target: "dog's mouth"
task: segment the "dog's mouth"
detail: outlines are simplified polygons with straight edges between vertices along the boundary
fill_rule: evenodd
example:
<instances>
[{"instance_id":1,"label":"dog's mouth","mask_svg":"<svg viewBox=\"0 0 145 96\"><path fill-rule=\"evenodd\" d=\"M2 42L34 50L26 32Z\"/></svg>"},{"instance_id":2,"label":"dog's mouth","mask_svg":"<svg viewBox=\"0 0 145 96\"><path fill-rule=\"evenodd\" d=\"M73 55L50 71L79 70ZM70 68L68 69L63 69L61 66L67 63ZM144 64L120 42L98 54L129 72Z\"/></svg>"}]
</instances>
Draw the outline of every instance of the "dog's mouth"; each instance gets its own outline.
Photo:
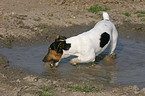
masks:
<instances>
[{"instance_id":1,"label":"dog's mouth","mask_svg":"<svg viewBox=\"0 0 145 96\"><path fill-rule=\"evenodd\" d=\"M56 67L57 67L59 62L55 60L51 60L46 62L45 63L49 64L51 68Z\"/></svg>"}]
</instances>

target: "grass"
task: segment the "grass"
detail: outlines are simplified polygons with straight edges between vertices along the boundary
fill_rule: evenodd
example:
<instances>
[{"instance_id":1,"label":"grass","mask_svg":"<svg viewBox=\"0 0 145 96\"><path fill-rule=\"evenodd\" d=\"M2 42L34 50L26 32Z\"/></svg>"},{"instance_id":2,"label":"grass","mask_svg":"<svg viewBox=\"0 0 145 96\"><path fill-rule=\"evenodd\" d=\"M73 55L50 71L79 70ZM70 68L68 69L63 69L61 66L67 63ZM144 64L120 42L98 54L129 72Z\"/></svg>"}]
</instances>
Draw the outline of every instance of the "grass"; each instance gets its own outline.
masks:
<instances>
[{"instance_id":1,"label":"grass","mask_svg":"<svg viewBox=\"0 0 145 96\"><path fill-rule=\"evenodd\" d=\"M45 87L47 86L40 88L44 91L48 91L49 89L49 87Z\"/></svg>"},{"instance_id":2,"label":"grass","mask_svg":"<svg viewBox=\"0 0 145 96\"><path fill-rule=\"evenodd\" d=\"M36 26L37 28L42 29L48 28L50 27L46 24L38 24L40 25Z\"/></svg>"},{"instance_id":3,"label":"grass","mask_svg":"<svg viewBox=\"0 0 145 96\"><path fill-rule=\"evenodd\" d=\"M75 91L88 92L98 92L99 90L100 89L93 86L89 83L86 84L81 86L68 86L69 89L70 87L70 91Z\"/></svg>"},{"instance_id":4,"label":"grass","mask_svg":"<svg viewBox=\"0 0 145 96\"><path fill-rule=\"evenodd\" d=\"M123 22L127 23L131 22L131 20L126 20Z\"/></svg>"},{"instance_id":5,"label":"grass","mask_svg":"<svg viewBox=\"0 0 145 96\"><path fill-rule=\"evenodd\" d=\"M42 92L43 91L32 90L32 92L30 93L37 94L39 96L57 96L55 94L51 94L47 93L49 91L49 87L42 87L44 88L40 88L44 91Z\"/></svg>"},{"instance_id":6,"label":"grass","mask_svg":"<svg viewBox=\"0 0 145 96\"><path fill-rule=\"evenodd\" d=\"M141 14L137 15L138 18L143 17L145 17L145 15L139 15Z\"/></svg>"},{"instance_id":7,"label":"grass","mask_svg":"<svg viewBox=\"0 0 145 96\"><path fill-rule=\"evenodd\" d=\"M128 17L132 15L129 13L124 13L124 15Z\"/></svg>"},{"instance_id":8,"label":"grass","mask_svg":"<svg viewBox=\"0 0 145 96\"><path fill-rule=\"evenodd\" d=\"M102 14L98 14L98 18L103 18Z\"/></svg>"},{"instance_id":9,"label":"grass","mask_svg":"<svg viewBox=\"0 0 145 96\"><path fill-rule=\"evenodd\" d=\"M109 8L102 8L100 5L99 7L96 3L96 5L92 6L86 10L89 10L87 11L94 13L98 13L100 11L106 11L111 9Z\"/></svg>"},{"instance_id":10,"label":"grass","mask_svg":"<svg viewBox=\"0 0 145 96\"><path fill-rule=\"evenodd\" d=\"M1 38L4 38L4 36L2 35L0 35Z\"/></svg>"},{"instance_id":11,"label":"grass","mask_svg":"<svg viewBox=\"0 0 145 96\"><path fill-rule=\"evenodd\" d=\"M140 17L145 17L145 11L141 10L139 11L134 12L139 15L137 15L138 19ZM145 22L145 18L142 18L141 21L144 22Z\"/></svg>"},{"instance_id":12,"label":"grass","mask_svg":"<svg viewBox=\"0 0 145 96\"><path fill-rule=\"evenodd\" d=\"M41 95L38 96L57 96L53 94L52 95L45 93Z\"/></svg>"},{"instance_id":13,"label":"grass","mask_svg":"<svg viewBox=\"0 0 145 96\"><path fill-rule=\"evenodd\" d=\"M145 18L144 18L142 19L140 20L144 22L145 22Z\"/></svg>"},{"instance_id":14,"label":"grass","mask_svg":"<svg viewBox=\"0 0 145 96\"><path fill-rule=\"evenodd\" d=\"M50 89L51 91L53 87L51 86L45 86L40 88L41 90L42 91L38 90L40 91L36 90L32 90L31 93L36 95L39 96L57 96L55 94L49 93ZM54 87L55 87L55 86L54 85Z\"/></svg>"},{"instance_id":15,"label":"grass","mask_svg":"<svg viewBox=\"0 0 145 96\"><path fill-rule=\"evenodd\" d=\"M48 18L48 20L54 20L52 18Z\"/></svg>"},{"instance_id":16,"label":"grass","mask_svg":"<svg viewBox=\"0 0 145 96\"><path fill-rule=\"evenodd\" d=\"M136 11L135 13L145 14L145 11L139 10L141 11Z\"/></svg>"},{"instance_id":17,"label":"grass","mask_svg":"<svg viewBox=\"0 0 145 96\"><path fill-rule=\"evenodd\" d=\"M54 94L54 88L56 92L57 88L58 87L67 89L67 91L72 91L87 92L99 92L100 90L101 89L94 86L90 83L89 82L85 84L83 82L83 86L81 83L81 85L77 85L77 86L73 84L65 85L67 84L62 84L59 86L57 86L54 84L48 86L44 86L39 88L41 90L37 91L39 90L32 90L31 93L36 94L38 96L55 96L57 95L50 93L53 92Z\"/></svg>"}]
</instances>

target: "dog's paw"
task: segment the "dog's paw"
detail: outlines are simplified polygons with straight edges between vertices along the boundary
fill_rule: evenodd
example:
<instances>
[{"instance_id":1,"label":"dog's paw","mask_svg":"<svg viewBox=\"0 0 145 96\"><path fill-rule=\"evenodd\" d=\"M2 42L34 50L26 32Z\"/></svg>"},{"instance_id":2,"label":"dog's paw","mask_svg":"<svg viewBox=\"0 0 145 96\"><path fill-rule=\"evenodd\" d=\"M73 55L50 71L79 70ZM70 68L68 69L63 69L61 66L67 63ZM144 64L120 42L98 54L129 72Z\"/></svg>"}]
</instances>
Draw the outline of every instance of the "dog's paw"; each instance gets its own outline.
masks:
<instances>
[{"instance_id":1,"label":"dog's paw","mask_svg":"<svg viewBox=\"0 0 145 96\"><path fill-rule=\"evenodd\" d=\"M113 59L115 59L117 54L118 53L116 53L109 54L109 58L110 57Z\"/></svg>"},{"instance_id":2,"label":"dog's paw","mask_svg":"<svg viewBox=\"0 0 145 96\"><path fill-rule=\"evenodd\" d=\"M80 60L78 58L74 58L69 61L72 65L77 65L78 62L79 64Z\"/></svg>"}]
</instances>

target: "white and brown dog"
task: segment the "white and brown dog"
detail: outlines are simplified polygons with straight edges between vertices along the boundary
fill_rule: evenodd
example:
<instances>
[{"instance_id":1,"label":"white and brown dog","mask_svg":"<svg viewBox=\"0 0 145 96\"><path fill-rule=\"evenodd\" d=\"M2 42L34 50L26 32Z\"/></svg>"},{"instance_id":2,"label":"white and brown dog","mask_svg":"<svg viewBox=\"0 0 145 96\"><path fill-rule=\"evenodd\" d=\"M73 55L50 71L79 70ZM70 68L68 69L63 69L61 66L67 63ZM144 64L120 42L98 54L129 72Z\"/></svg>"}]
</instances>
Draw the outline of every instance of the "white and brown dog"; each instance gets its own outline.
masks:
<instances>
[{"instance_id":1,"label":"white and brown dog","mask_svg":"<svg viewBox=\"0 0 145 96\"><path fill-rule=\"evenodd\" d=\"M109 19L109 15L105 12L103 12L103 18L105 19L99 22L90 30L79 35L68 38L61 36L58 35L53 43L50 45L49 50L46 56L44 57L43 62L47 62L49 63L51 67L58 66L58 64L61 59L61 58L65 58L71 55L79 56L76 58L74 58L70 60L70 63L74 65L75 65L78 63L84 63L93 62L95 61L95 57L105 50L108 45L110 44L110 54L114 54L113 53L116 47L118 35L118 33L114 25Z\"/></svg>"}]
</instances>

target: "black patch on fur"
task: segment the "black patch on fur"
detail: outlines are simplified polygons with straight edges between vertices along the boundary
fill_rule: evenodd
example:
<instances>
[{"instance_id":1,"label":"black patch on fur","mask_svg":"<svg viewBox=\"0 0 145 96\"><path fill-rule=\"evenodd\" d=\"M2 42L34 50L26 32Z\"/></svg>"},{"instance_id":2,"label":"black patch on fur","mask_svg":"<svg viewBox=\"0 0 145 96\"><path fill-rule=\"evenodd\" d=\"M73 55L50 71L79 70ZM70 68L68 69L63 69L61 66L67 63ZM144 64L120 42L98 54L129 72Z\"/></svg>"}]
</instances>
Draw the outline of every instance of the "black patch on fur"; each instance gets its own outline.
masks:
<instances>
[{"instance_id":1,"label":"black patch on fur","mask_svg":"<svg viewBox=\"0 0 145 96\"><path fill-rule=\"evenodd\" d=\"M100 47L102 48L108 43L110 39L110 35L108 33L104 32L105 33L101 34L100 43Z\"/></svg>"},{"instance_id":2,"label":"black patch on fur","mask_svg":"<svg viewBox=\"0 0 145 96\"><path fill-rule=\"evenodd\" d=\"M59 36L56 40L55 38L55 42L58 41L68 39L64 36L60 36L59 34Z\"/></svg>"},{"instance_id":3,"label":"black patch on fur","mask_svg":"<svg viewBox=\"0 0 145 96\"><path fill-rule=\"evenodd\" d=\"M71 44L70 43L66 43L66 41L57 41L53 42L50 46L51 50L55 50L58 54L59 53L63 54L63 50L69 50L71 46Z\"/></svg>"}]
</instances>

